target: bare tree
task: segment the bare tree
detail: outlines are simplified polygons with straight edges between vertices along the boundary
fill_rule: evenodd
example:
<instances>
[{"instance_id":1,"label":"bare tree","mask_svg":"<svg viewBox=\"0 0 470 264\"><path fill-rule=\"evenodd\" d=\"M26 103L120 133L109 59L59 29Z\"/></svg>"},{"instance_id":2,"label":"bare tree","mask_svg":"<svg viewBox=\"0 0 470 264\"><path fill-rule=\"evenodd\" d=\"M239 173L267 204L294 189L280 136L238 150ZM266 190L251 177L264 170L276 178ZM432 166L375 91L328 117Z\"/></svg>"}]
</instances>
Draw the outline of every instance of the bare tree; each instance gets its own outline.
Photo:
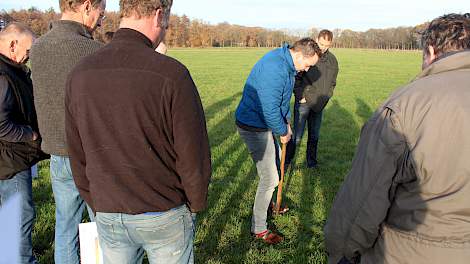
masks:
<instances>
[{"instance_id":1,"label":"bare tree","mask_svg":"<svg viewBox=\"0 0 470 264\"><path fill-rule=\"evenodd\" d=\"M179 16L171 14L169 28L166 34L166 44L171 47L278 47L286 43L292 43L299 38L309 36L314 38L318 35L319 29L314 27L307 30L299 29L286 29L274 30L257 27L248 27L230 24L226 22L212 25L199 19L191 19L185 15ZM348 29L333 29L335 48L360 48L383 49L398 49L403 50L419 48L419 31L423 29L426 24L422 24L415 27L403 27L383 29L370 29L364 32L355 31ZM12 21L19 21L29 26L37 35L41 35L48 31L50 22L59 19L59 14L55 13L53 9L42 11L33 7L27 10L4 12L0 14L0 18L6 23ZM119 14L115 12L106 12L106 19L99 30L95 31L95 39L102 40L106 31L116 31L119 25Z\"/></svg>"}]
</instances>

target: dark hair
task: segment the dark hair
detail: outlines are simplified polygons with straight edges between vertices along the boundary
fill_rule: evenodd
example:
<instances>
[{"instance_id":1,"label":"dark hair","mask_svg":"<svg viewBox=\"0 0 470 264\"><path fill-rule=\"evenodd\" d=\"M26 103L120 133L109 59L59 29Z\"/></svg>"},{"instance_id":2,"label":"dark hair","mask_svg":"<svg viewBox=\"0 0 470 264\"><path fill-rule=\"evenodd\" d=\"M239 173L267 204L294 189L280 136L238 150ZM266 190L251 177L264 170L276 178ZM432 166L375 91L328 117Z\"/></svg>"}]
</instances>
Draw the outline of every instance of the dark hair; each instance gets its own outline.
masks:
<instances>
[{"instance_id":1,"label":"dark hair","mask_svg":"<svg viewBox=\"0 0 470 264\"><path fill-rule=\"evenodd\" d=\"M294 43L291 48L293 50L297 52L301 52L303 56L308 57L314 56L316 54L320 57L322 56L322 52L318 45L316 41L311 38L302 38Z\"/></svg>"},{"instance_id":2,"label":"dark hair","mask_svg":"<svg viewBox=\"0 0 470 264\"><path fill-rule=\"evenodd\" d=\"M76 7L83 4L86 1L84 0L59 0L59 4L61 12L70 11L75 11ZM95 7L99 5L104 0L90 0L91 3L93 7Z\"/></svg>"},{"instance_id":3,"label":"dark hair","mask_svg":"<svg viewBox=\"0 0 470 264\"><path fill-rule=\"evenodd\" d=\"M106 31L103 37L103 41L106 43L108 43L113 39L114 35L115 32L111 31L107 31L107 33Z\"/></svg>"},{"instance_id":4,"label":"dark hair","mask_svg":"<svg viewBox=\"0 0 470 264\"><path fill-rule=\"evenodd\" d=\"M333 38L333 33L330 31L326 29L324 29L320 31L318 35L318 39L322 38L328 41L331 41Z\"/></svg>"},{"instance_id":5,"label":"dark hair","mask_svg":"<svg viewBox=\"0 0 470 264\"><path fill-rule=\"evenodd\" d=\"M432 20L425 30L421 32L421 44L426 54L430 53L427 48L429 46L433 47L437 56L452 51L464 50L470 48L470 13L462 14L457 14L453 13L451 14L447 14Z\"/></svg>"}]
</instances>

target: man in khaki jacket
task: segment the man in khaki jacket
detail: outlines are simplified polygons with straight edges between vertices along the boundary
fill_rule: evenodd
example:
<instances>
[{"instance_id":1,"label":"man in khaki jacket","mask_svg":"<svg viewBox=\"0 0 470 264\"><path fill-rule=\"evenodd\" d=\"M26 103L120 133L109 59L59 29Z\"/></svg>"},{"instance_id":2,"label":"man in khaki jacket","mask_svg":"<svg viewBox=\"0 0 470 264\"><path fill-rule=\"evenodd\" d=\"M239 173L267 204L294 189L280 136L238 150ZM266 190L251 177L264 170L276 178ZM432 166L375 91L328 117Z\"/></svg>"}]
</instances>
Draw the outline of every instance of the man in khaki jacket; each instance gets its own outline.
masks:
<instances>
[{"instance_id":1,"label":"man in khaki jacket","mask_svg":"<svg viewBox=\"0 0 470 264\"><path fill-rule=\"evenodd\" d=\"M470 47L470 14L453 14L445 15L432 21L422 34L423 54L423 70L413 82L395 92L375 113L363 127L357 151L351 170L336 197L325 228L326 249L329 255L329 263L369 263L373 264L406 263L420 264L439 263L465 264L470 263Z\"/></svg>"}]
</instances>

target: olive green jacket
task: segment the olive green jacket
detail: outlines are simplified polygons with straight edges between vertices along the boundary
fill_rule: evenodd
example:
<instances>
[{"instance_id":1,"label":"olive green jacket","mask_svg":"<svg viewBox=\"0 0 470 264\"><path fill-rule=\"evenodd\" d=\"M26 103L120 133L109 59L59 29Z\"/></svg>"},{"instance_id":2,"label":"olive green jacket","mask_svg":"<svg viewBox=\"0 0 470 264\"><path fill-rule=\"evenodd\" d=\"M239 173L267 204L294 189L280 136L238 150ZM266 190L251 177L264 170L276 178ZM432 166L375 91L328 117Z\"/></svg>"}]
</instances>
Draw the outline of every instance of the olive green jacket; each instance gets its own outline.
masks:
<instances>
[{"instance_id":1,"label":"olive green jacket","mask_svg":"<svg viewBox=\"0 0 470 264\"><path fill-rule=\"evenodd\" d=\"M329 263L336 263L344 256L351 259L361 254L361 263L374 264L408 263L419 264L439 263L466 264L470 262L470 51L463 51L446 56L430 65L412 82L396 92L380 107L363 127L359 143L352 167L336 197L325 228L326 249L329 254Z\"/></svg>"}]
</instances>

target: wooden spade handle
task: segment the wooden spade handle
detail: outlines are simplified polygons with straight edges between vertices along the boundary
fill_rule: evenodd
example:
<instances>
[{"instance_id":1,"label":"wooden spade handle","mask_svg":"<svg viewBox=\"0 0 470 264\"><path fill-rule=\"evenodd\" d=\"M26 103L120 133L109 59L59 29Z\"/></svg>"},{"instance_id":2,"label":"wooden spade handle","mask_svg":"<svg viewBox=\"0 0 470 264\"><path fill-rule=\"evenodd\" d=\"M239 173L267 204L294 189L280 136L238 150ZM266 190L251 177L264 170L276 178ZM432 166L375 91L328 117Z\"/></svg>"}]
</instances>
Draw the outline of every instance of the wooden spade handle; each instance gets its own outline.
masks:
<instances>
[{"instance_id":1,"label":"wooden spade handle","mask_svg":"<svg viewBox=\"0 0 470 264\"><path fill-rule=\"evenodd\" d=\"M285 171L284 171L286 152L286 145L288 145L284 143L282 144L281 163L280 168L281 174L281 178L278 185L277 195L277 199L275 211L275 214L278 215L279 213L282 200L282 190L284 178Z\"/></svg>"}]
</instances>

